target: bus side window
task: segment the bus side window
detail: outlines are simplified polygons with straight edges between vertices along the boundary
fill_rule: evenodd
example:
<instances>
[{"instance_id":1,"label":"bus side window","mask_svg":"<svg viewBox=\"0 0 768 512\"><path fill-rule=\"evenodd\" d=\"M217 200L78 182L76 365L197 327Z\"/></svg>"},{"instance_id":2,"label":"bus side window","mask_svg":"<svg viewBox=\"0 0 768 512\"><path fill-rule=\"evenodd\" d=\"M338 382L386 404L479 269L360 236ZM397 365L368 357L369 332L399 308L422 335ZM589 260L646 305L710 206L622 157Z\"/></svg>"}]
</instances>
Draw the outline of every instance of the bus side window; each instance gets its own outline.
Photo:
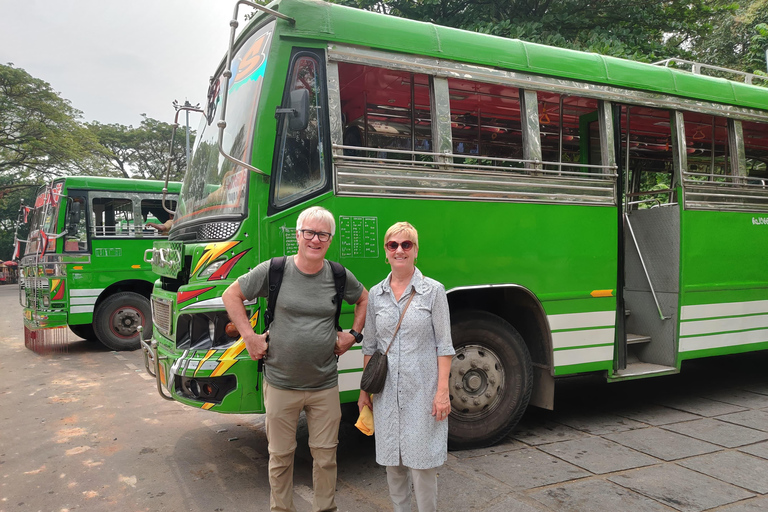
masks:
<instances>
[{"instance_id":1,"label":"bus side window","mask_svg":"<svg viewBox=\"0 0 768 512\"><path fill-rule=\"evenodd\" d=\"M168 230L162 231L154 227L146 225L149 224L155 225L163 225L173 217L163 207L161 199L141 199L141 207L142 223L141 228L143 237L162 237L167 236ZM166 206L174 212L176 208L176 201L166 198Z\"/></svg>"},{"instance_id":2,"label":"bus side window","mask_svg":"<svg viewBox=\"0 0 768 512\"><path fill-rule=\"evenodd\" d=\"M537 91L540 136L544 169L566 172L586 172L588 168L568 164L582 163L600 165L600 140L597 119L598 101L594 99Z\"/></svg>"},{"instance_id":3,"label":"bus side window","mask_svg":"<svg viewBox=\"0 0 768 512\"><path fill-rule=\"evenodd\" d=\"M91 214L94 236L99 237L132 237L134 232L133 203L131 199L121 198L94 198L92 204L92 214Z\"/></svg>"},{"instance_id":4,"label":"bus side window","mask_svg":"<svg viewBox=\"0 0 768 512\"><path fill-rule=\"evenodd\" d=\"M768 188L768 124L764 123L743 121L742 123L745 152L746 175L748 184Z\"/></svg>"},{"instance_id":5,"label":"bus side window","mask_svg":"<svg viewBox=\"0 0 768 512\"><path fill-rule=\"evenodd\" d=\"M322 120L326 117L323 112L325 102L324 98L322 69L316 56L307 52L299 52L293 59L287 90L283 103L283 109L287 110L292 107L291 98L302 98L301 94L294 93L305 89L308 93L308 109L305 127L291 126L291 113L283 113L279 115L277 176L273 183L273 202L275 206L282 207L324 188L329 183L324 150L326 132Z\"/></svg>"}]
</instances>

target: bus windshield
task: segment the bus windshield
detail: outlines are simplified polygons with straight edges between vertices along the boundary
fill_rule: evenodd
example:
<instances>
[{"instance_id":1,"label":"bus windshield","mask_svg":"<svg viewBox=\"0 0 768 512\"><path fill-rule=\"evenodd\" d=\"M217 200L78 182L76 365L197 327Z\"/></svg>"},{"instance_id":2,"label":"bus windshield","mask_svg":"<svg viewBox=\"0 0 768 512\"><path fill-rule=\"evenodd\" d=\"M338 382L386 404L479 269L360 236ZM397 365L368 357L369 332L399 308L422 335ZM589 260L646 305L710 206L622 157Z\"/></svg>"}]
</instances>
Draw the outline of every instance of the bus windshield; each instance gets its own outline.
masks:
<instances>
[{"instance_id":1,"label":"bus windshield","mask_svg":"<svg viewBox=\"0 0 768 512\"><path fill-rule=\"evenodd\" d=\"M221 106L224 79L220 72L218 77L212 80L209 88L207 108L199 127L193 155L182 188L176 219L176 224L216 217L244 217L247 195L248 171L224 158L218 151L218 142L217 111ZM246 162L250 161L256 112L263 83L274 22L270 22L248 37L232 59L232 76L228 84L228 97L226 109L226 125L222 147L232 156Z\"/></svg>"},{"instance_id":2,"label":"bus windshield","mask_svg":"<svg viewBox=\"0 0 768 512\"><path fill-rule=\"evenodd\" d=\"M59 211L59 206L61 203L63 183L59 182L52 185L43 187L39 192L35 200L34 206L29 212L29 242L26 247L25 254L36 253L38 250L42 231L49 244L47 251L51 251L55 243L55 238L49 238L53 235L58 234L57 227L57 223Z\"/></svg>"}]
</instances>

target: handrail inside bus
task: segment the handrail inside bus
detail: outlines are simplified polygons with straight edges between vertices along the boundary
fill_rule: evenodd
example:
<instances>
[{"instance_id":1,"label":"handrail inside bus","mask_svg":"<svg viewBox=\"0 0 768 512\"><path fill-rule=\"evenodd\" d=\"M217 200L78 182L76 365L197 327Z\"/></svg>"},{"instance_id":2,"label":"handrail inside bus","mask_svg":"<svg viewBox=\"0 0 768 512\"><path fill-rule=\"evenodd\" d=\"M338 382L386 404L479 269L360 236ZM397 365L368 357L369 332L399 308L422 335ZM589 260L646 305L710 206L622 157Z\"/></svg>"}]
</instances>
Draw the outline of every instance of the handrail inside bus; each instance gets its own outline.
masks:
<instances>
[{"instance_id":1,"label":"handrail inside bus","mask_svg":"<svg viewBox=\"0 0 768 512\"><path fill-rule=\"evenodd\" d=\"M656 292L654 288L646 265L633 229L628 214L624 214L624 219L629 229L631 235L639 258L647 280L649 284L651 293L657 308L661 320L666 320L671 318L671 316L665 316L662 311Z\"/></svg>"}]
</instances>

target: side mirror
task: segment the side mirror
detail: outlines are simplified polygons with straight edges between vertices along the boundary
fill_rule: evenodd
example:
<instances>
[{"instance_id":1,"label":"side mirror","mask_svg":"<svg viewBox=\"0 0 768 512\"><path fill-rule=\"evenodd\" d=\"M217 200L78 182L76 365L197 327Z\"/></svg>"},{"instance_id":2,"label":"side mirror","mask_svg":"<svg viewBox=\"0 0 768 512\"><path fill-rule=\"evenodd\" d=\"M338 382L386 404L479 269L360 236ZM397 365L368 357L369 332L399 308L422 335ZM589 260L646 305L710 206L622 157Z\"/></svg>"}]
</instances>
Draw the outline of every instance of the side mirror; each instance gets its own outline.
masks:
<instances>
[{"instance_id":1,"label":"side mirror","mask_svg":"<svg viewBox=\"0 0 768 512\"><path fill-rule=\"evenodd\" d=\"M70 206L67 225L68 225L68 235L71 237L75 237L77 234L78 225L79 225L81 217L81 204L76 201L71 201Z\"/></svg>"},{"instance_id":2,"label":"side mirror","mask_svg":"<svg viewBox=\"0 0 768 512\"><path fill-rule=\"evenodd\" d=\"M290 132L301 131L307 128L309 117L309 90L302 88L291 91L290 96L290 106L287 108L278 108L276 114L283 114L288 116L288 127Z\"/></svg>"}]
</instances>

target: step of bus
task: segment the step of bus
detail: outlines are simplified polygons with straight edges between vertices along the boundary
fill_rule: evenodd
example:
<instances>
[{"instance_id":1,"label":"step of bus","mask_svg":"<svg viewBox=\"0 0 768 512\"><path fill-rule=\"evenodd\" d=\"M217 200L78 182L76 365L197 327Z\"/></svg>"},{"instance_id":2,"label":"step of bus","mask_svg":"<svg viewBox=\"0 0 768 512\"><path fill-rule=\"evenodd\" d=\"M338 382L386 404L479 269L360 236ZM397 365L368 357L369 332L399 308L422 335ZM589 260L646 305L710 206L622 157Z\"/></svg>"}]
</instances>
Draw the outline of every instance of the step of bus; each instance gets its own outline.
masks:
<instances>
[{"instance_id":1,"label":"step of bus","mask_svg":"<svg viewBox=\"0 0 768 512\"><path fill-rule=\"evenodd\" d=\"M680 373L677 368L668 366L641 362L636 362L632 363L628 363L625 369L617 371L608 377L608 381L614 381L635 379Z\"/></svg>"},{"instance_id":2,"label":"step of bus","mask_svg":"<svg viewBox=\"0 0 768 512\"><path fill-rule=\"evenodd\" d=\"M627 333L626 335L627 341L627 345L646 343L650 342L651 338L650 336Z\"/></svg>"}]
</instances>

